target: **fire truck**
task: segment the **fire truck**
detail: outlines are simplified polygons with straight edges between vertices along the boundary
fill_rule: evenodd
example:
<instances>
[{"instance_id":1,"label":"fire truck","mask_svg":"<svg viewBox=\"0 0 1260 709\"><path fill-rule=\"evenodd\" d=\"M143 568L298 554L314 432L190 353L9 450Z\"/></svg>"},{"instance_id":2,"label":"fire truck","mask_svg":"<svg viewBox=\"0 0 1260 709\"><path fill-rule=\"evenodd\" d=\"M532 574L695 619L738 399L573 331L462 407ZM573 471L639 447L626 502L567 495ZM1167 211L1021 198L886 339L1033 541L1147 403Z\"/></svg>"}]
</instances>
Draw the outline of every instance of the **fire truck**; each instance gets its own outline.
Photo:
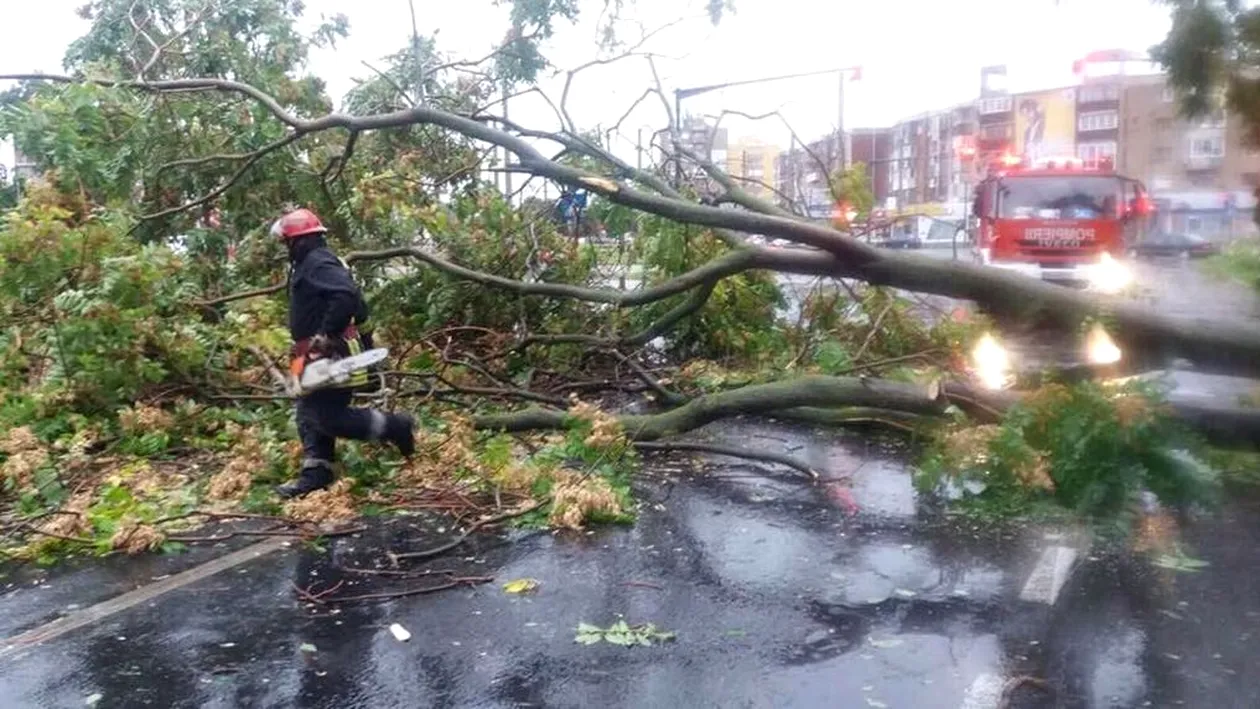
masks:
<instances>
[{"instance_id":1,"label":"fire truck","mask_svg":"<svg viewBox=\"0 0 1260 709\"><path fill-rule=\"evenodd\" d=\"M1090 168L1077 158L1047 158L1032 162L1004 154L989 170L989 175L976 186L972 210L975 219L971 237L974 257L981 264L1018 271L1048 281L1112 292L1122 290L1132 279L1130 270L1120 262L1129 246L1139 241L1147 227L1154 208L1141 181L1118 175L1108 162Z\"/></svg>"}]
</instances>

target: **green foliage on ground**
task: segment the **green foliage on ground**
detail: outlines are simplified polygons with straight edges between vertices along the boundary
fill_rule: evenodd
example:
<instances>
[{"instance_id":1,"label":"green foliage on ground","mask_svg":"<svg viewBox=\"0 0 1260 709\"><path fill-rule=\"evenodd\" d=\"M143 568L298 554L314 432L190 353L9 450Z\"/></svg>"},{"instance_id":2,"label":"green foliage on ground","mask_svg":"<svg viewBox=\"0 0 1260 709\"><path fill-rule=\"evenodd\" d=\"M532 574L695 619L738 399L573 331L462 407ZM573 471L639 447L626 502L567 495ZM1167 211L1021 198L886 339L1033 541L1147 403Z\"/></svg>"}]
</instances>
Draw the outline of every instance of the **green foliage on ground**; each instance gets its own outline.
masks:
<instances>
[{"instance_id":1,"label":"green foliage on ground","mask_svg":"<svg viewBox=\"0 0 1260 709\"><path fill-rule=\"evenodd\" d=\"M1149 491L1164 505L1177 509L1214 502L1218 493L1219 477L1193 455L1201 450L1195 438L1177 424L1156 387L1136 381L1118 385L1089 382L1070 386L1053 384L1043 387L1009 410L999 423L976 426L962 419L936 432L920 463L916 481L921 490L952 497L963 509L982 514L1008 516L1050 509L1064 510L1113 530L1126 530L1142 508L1142 494Z\"/></svg>"},{"instance_id":2,"label":"green foliage on ground","mask_svg":"<svg viewBox=\"0 0 1260 709\"><path fill-rule=\"evenodd\" d=\"M1256 291L1260 291L1260 239L1240 239L1226 246L1221 253L1213 257L1205 264L1206 268L1215 273L1235 280Z\"/></svg>"}]
</instances>

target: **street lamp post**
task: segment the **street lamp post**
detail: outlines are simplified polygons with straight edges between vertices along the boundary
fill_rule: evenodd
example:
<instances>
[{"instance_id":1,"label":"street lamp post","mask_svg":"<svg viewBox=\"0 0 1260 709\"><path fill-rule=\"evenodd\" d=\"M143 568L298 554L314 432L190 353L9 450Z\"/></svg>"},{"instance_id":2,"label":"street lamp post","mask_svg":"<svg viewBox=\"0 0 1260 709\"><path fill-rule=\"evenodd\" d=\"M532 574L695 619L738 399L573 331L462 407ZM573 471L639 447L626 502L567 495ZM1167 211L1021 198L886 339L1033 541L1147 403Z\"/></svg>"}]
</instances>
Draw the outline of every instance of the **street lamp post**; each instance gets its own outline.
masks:
<instances>
[{"instance_id":1,"label":"street lamp post","mask_svg":"<svg viewBox=\"0 0 1260 709\"><path fill-rule=\"evenodd\" d=\"M852 66L832 69L736 81L704 86L679 89L674 90L674 133L676 137L681 131L682 125L681 105L683 99L727 88L766 83L790 79L833 74L838 74L840 87L838 124L838 149L841 153L841 167L847 165L848 156L845 150L843 125L845 72L861 70L859 66ZM675 188L680 187L682 182L681 162L675 157Z\"/></svg>"}]
</instances>

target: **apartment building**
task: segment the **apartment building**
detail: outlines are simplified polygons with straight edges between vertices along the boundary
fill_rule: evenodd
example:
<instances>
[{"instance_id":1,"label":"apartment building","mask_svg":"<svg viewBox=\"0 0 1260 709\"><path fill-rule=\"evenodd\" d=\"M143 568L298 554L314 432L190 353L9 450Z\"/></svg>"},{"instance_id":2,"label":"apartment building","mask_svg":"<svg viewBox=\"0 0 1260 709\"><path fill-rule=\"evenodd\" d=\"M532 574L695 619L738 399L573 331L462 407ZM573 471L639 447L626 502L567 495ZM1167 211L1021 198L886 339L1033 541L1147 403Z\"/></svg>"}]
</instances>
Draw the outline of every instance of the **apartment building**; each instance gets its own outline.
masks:
<instances>
[{"instance_id":1,"label":"apartment building","mask_svg":"<svg viewBox=\"0 0 1260 709\"><path fill-rule=\"evenodd\" d=\"M774 183L779 193L780 202L787 202L804 213L816 218L830 218L834 205L829 183L829 177L842 167L843 145L838 133L833 133L805 145L794 144L785 152L780 153L775 160Z\"/></svg>"},{"instance_id":2,"label":"apartment building","mask_svg":"<svg viewBox=\"0 0 1260 709\"><path fill-rule=\"evenodd\" d=\"M1142 180L1151 192L1156 205L1159 225L1166 230L1194 233L1214 238L1223 238L1253 231L1255 227L1250 215L1255 203L1253 191L1260 186L1260 153L1245 145L1241 121L1228 115L1222 107L1203 117L1188 121L1181 117L1174 93L1160 81L1125 86L1123 91L1117 169L1124 174Z\"/></svg>"},{"instance_id":3,"label":"apartment building","mask_svg":"<svg viewBox=\"0 0 1260 709\"><path fill-rule=\"evenodd\" d=\"M899 123L891 129L891 161L889 195L894 198L896 206L930 203L944 203L966 201L974 182L970 160L964 154L962 146L974 147L979 124L976 105L967 104L944 110L920 115Z\"/></svg>"},{"instance_id":4,"label":"apartment building","mask_svg":"<svg viewBox=\"0 0 1260 709\"><path fill-rule=\"evenodd\" d=\"M975 164L980 165L989 164L1011 149L1015 135L1014 98L1008 93L996 93L981 97L976 103L976 132L975 137L976 157Z\"/></svg>"},{"instance_id":5,"label":"apartment building","mask_svg":"<svg viewBox=\"0 0 1260 709\"><path fill-rule=\"evenodd\" d=\"M1087 166L1095 167L1105 161L1117 162L1120 142L1120 124L1121 102L1124 86L1119 80L1106 80L1087 83L1076 91L1076 154Z\"/></svg>"},{"instance_id":6,"label":"apartment building","mask_svg":"<svg viewBox=\"0 0 1260 709\"><path fill-rule=\"evenodd\" d=\"M852 131L850 138L853 164L864 164L868 175L871 179L871 190L877 205L883 205L889 195L889 177L891 173L892 128L859 128Z\"/></svg>"}]
</instances>

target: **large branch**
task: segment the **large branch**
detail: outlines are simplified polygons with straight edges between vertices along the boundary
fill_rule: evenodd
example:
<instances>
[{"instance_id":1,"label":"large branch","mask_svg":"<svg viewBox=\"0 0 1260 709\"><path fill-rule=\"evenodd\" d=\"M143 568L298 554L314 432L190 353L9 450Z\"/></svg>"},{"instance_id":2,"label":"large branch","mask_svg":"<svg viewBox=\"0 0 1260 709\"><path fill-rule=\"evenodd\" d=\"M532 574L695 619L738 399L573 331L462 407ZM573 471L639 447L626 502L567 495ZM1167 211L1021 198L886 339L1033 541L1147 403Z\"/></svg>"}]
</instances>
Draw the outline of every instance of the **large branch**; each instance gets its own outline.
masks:
<instances>
[{"instance_id":1,"label":"large branch","mask_svg":"<svg viewBox=\"0 0 1260 709\"><path fill-rule=\"evenodd\" d=\"M570 298L591 302L605 303L621 307L637 306L658 301L707 284L710 289L717 280L771 263L774 259L767 259L760 252L748 250L733 251L684 274L651 287L634 290L623 290L611 288L594 288L563 283L537 282L525 282L479 271L455 264L425 250L414 247L399 247L376 251L353 252L345 256L346 262L385 260L402 257L412 257L457 277L523 295L539 295Z\"/></svg>"},{"instance_id":2,"label":"large branch","mask_svg":"<svg viewBox=\"0 0 1260 709\"><path fill-rule=\"evenodd\" d=\"M857 242L827 227L782 217L694 204L675 197L645 193L627 184L548 160L526 140L473 119L424 106L376 115L358 116L336 113L309 120L288 113L275 99L253 86L221 79L188 79L150 82L85 79L94 83L154 92L219 91L247 96L257 101L298 135L337 128L361 132L421 124L434 125L505 148L519 157L519 169L574 187L587 189L610 201L685 223L782 238L826 251L790 258L799 265L809 261L810 272L971 300L1001 312L1041 318L1071 332L1088 316L1107 315L1116 326L1115 337L1131 351L1152 350L1166 358L1184 357L1206 371L1260 373L1260 329L1173 318L1112 298L1104 298L1056 286L1023 276L969 263L939 261L916 254L885 251ZM68 76L21 74L4 76L0 79L37 80L70 83L86 80Z\"/></svg>"},{"instance_id":3,"label":"large branch","mask_svg":"<svg viewBox=\"0 0 1260 709\"><path fill-rule=\"evenodd\" d=\"M926 417L941 416L949 405L956 403L976 413L980 421L993 421L1022 399L1025 393L1012 391L995 392L978 390L959 383L937 388L879 379L820 376L808 376L765 384L752 385L699 397L673 409L653 415L625 415L617 418L630 441L653 441L691 431L723 418L758 415L828 425L875 424L911 430ZM1260 448L1260 409L1208 406L1175 401L1170 405L1176 417L1211 444L1234 448ZM573 419L566 411L532 408L510 413L484 415L474 418L474 427L485 430L516 432L565 428Z\"/></svg>"},{"instance_id":4,"label":"large branch","mask_svg":"<svg viewBox=\"0 0 1260 709\"><path fill-rule=\"evenodd\" d=\"M659 414L622 416L618 419L629 438L635 441L650 441L685 432L729 416L766 414L798 407L831 407L848 406L886 408L913 413L935 414L943 412L949 401L924 386L884 380L818 376L808 376L766 384L751 385L728 391L701 396L680 407ZM477 428L511 432L563 428L570 417L566 412L542 409L530 409L521 412L480 416L473 420Z\"/></svg>"},{"instance_id":5,"label":"large branch","mask_svg":"<svg viewBox=\"0 0 1260 709\"><path fill-rule=\"evenodd\" d=\"M584 344L596 347L638 347L646 344L670 331L679 323L701 309L709 300L716 284L716 280L707 282L693 291L691 295L660 318L639 332L624 336L612 337L575 333L545 334L527 336L513 347L518 350L536 344Z\"/></svg>"}]
</instances>

